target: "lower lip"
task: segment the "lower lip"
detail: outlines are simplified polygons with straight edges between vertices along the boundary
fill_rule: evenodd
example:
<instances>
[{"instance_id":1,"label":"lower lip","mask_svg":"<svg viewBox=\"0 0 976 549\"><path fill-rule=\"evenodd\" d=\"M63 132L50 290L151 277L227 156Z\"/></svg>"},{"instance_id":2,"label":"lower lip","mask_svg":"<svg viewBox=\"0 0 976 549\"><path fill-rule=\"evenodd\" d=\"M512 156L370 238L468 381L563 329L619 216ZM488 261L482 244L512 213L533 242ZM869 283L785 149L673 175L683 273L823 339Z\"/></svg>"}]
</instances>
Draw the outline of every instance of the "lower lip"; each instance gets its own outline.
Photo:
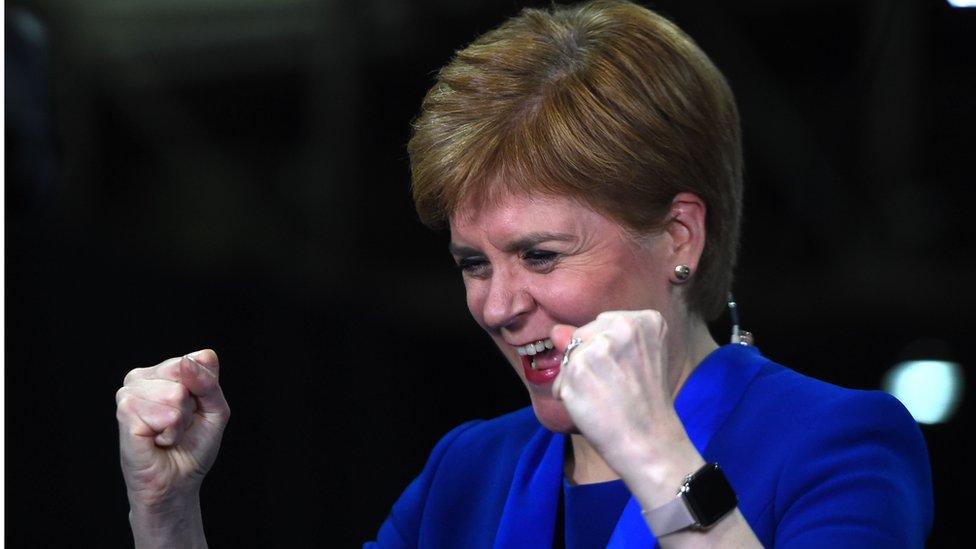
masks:
<instances>
[{"instance_id":1,"label":"lower lip","mask_svg":"<svg viewBox=\"0 0 976 549\"><path fill-rule=\"evenodd\" d=\"M542 385L552 383L558 375L560 369L559 364L561 357L556 353L551 351L542 354L538 357L528 356L521 356L520 358L522 367L527 381L533 384ZM553 367L544 369L532 369L531 364L533 358L536 358L537 364L550 365L548 363L552 363Z\"/></svg>"}]
</instances>

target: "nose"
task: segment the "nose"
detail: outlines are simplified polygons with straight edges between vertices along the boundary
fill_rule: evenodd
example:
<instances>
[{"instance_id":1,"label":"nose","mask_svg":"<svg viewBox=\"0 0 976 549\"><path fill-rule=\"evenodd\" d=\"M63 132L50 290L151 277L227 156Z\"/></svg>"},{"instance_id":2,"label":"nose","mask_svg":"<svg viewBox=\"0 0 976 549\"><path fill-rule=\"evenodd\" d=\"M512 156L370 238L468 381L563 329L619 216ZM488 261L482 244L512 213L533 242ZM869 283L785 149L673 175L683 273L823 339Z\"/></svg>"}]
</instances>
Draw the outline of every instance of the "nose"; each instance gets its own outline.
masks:
<instances>
[{"instance_id":1,"label":"nose","mask_svg":"<svg viewBox=\"0 0 976 549\"><path fill-rule=\"evenodd\" d=\"M494 330L509 327L526 313L532 309L534 301L528 289L517 277L503 269L497 269L489 281L488 293L483 305L482 316L487 328Z\"/></svg>"}]
</instances>

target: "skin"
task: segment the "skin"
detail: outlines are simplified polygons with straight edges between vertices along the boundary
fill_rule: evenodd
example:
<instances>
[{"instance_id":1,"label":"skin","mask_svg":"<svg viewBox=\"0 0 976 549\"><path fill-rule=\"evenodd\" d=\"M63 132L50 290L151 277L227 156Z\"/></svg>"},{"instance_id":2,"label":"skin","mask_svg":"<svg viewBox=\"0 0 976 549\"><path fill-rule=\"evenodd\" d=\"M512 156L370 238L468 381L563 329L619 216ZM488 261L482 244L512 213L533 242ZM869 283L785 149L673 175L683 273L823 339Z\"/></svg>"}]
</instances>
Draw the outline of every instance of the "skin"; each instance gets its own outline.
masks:
<instances>
[{"instance_id":1,"label":"skin","mask_svg":"<svg viewBox=\"0 0 976 549\"><path fill-rule=\"evenodd\" d=\"M671 328L668 338L672 341L666 384L669 395L674 393L702 357L717 346L706 332L694 330L700 323L689 317L683 306L682 287L672 283L674 261L695 265L702 246L679 221L657 234L635 238L614 221L567 197L508 196L489 205L467 204L453 216L451 226L451 250L463 273L468 307L474 319L489 334L527 388L538 419L550 430L566 433L578 432L567 408L548 385L537 385L527 382L515 346L552 336L554 328L584 326L606 311L629 310L658 310ZM526 239L526 235L550 233L559 237L548 239ZM557 340L563 350L568 340L563 330L556 330ZM688 357L689 342L702 349ZM692 209L686 204L677 203L676 213ZM690 204L700 204L696 197Z\"/></svg>"},{"instance_id":2,"label":"skin","mask_svg":"<svg viewBox=\"0 0 976 549\"><path fill-rule=\"evenodd\" d=\"M230 411L220 386L218 357L212 350L207 349L180 357L172 358L151 367L133 369L126 376L116 395L121 464L130 506L130 522L136 547L206 547L199 498L200 485L216 458L223 432L229 418Z\"/></svg>"},{"instance_id":3,"label":"skin","mask_svg":"<svg viewBox=\"0 0 976 549\"><path fill-rule=\"evenodd\" d=\"M451 218L452 252L463 269L469 310L505 355L527 387L537 416L549 429L571 434L565 472L572 482L583 483L622 478L644 509L653 509L671 500L684 475L704 465L673 410L673 397L701 359L716 347L703 322L684 308L683 288L673 277L673 265L686 264L694 271L704 243L704 204L695 195L679 194L673 202L666 227L657 234L635 237L609 219L566 197L506 196L494 203L464 206ZM219 383L219 363L214 351L204 350L129 372L116 396L122 467L130 503L130 521L136 547L207 547L198 497L202 480L214 462L230 412ZM537 385L526 382L514 347L550 336L561 354L574 334L584 339L553 383ZM761 546L737 509L706 532L685 531L658 538L663 547L721 546L757 547Z\"/></svg>"},{"instance_id":4,"label":"skin","mask_svg":"<svg viewBox=\"0 0 976 549\"><path fill-rule=\"evenodd\" d=\"M476 321L489 334L527 388L536 416L546 428L571 435L564 471L571 482L582 484L622 478L644 509L653 509L672 500L685 475L705 464L688 437L673 407L674 397L693 370L717 346L703 321L685 307L684 286L675 277L673 268L682 263L695 271L705 243L705 205L697 196L685 192L675 196L664 229L653 234L635 236L613 220L566 196L505 195L489 203L466 203L451 218L451 252L463 273L469 310ZM553 383L537 384L527 381L515 347L550 336L560 353L574 335L583 340ZM684 531L659 538L663 546L681 547L717 543L759 547L759 543L737 508L708 532Z\"/></svg>"}]
</instances>

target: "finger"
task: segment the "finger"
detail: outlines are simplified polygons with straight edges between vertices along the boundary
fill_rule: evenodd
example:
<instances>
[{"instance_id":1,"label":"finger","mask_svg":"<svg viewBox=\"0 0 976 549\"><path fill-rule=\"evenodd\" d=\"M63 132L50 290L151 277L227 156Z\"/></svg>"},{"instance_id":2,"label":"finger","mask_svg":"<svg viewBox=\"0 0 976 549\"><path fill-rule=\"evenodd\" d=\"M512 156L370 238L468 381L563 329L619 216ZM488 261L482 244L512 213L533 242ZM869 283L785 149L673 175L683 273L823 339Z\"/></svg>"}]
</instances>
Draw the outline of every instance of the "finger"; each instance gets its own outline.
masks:
<instances>
[{"instance_id":1,"label":"finger","mask_svg":"<svg viewBox=\"0 0 976 549\"><path fill-rule=\"evenodd\" d=\"M575 394L573 391L572 383L567 375L561 371L557 376L553 383L553 395L556 400L561 401L573 400Z\"/></svg>"},{"instance_id":2,"label":"finger","mask_svg":"<svg viewBox=\"0 0 976 549\"><path fill-rule=\"evenodd\" d=\"M178 429L163 433L166 429L159 430L151 421L144 421L158 434L163 434L160 445L171 445L179 438L178 434L189 428L193 421L198 404L196 399L190 395L186 388L181 384L174 382L162 380L141 380L137 384L120 389L116 396L117 403L121 404L123 399L132 398L152 403L158 407L167 407L174 410L180 422Z\"/></svg>"},{"instance_id":3,"label":"finger","mask_svg":"<svg viewBox=\"0 0 976 549\"><path fill-rule=\"evenodd\" d=\"M151 367L133 369L127 373L122 385L127 385L141 379L163 379L171 381L180 381L180 363L184 357L173 357ZM215 352L209 348L188 354L200 364L209 370L214 376L218 376L219 361Z\"/></svg>"},{"instance_id":4,"label":"finger","mask_svg":"<svg viewBox=\"0 0 976 549\"><path fill-rule=\"evenodd\" d=\"M144 440L151 437L157 446L167 447L178 443L186 425L184 412L180 409L155 401L145 399L130 392L121 399L118 406L117 415L120 425L120 429L134 437Z\"/></svg>"},{"instance_id":5,"label":"finger","mask_svg":"<svg viewBox=\"0 0 976 549\"><path fill-rule=\"evenodd\" d=\"M143 420L135 410L137 400L133 398L121 398L117 407L117 417L119 426L120 449L123 471L130 470L138 471L149 467L157 450L154 438L159 434Z\"/></svg>"},{"instance_id":6,"label":"finger","mask_svg":"<svg viewBox=\"0 0 976 549\"><path fill-rule=\"evenodd\" d=\"M563 400L561 391L564 378L563 374L561 371L557 376L553 383L552 388L552 394L555 400L559 401Z\"/></svg>"},{"instance_id":7,"label":"finger","mask_svg":"<svg viewBox=\"0 0 976 549\"><path fill-rule=\"evenodd\" d=\"M582 340L577 346L567 349L569 353L568 359L565 357L560 369L559 376L564 377L563 386L577 386L581 375L585 375L589 369L588 363L595 338L599 338L602 334L598 334L593 338ZM561 396L566 397L565 389L562 389Z\"/></svg>"},{"instance_id":8,"label":"finger","mask_svg":"<svg viewBox=\"0 0 976 549\"><path fill-rule=\"evenodd\" d=\"M182 383L195 398L198 404L198 412L211 422L226 418L229 413L228 407L217 377L217 371L216 354L212 358L214 359L209 367L205 367L192 355L186 355L180 363L180 368ZM208 356L203 360L209 360Z\"/></svg>"},{"instance_id":9,"label":"finger","mask_svg":"<svg viewBox=\"0 0 976 549\"><path fill-rule=\"evenodd\" d=\"M574 353L573 357L579 356L581 361L585 358L586 363L593 361L604 362L609 359L611 353L612 341L607 331L601 331L591 336L581 344Z\"/></svg>"},{"instance_id":10,"label":"finger","mask_svg":"<svg viewBox=\"0 0 976 549\"><path fill-rule=\"evenodd\" d=\"M204 349L187 355L190 358L200 365L207 369L214 377L219 379L219 360L217 354L211 349Z\"/></svg>"},{"instance_id":11,"label":"finger","mask_svg":"<svg viewBox=\"0 0 976 549\"><path fill-rule=\"evenodd\" d=\"M171 381L179 381L179 363L182 357L178 357L168 359L152 367L138 368L132 370L128 372L123 381L123 385L130 385L144 379L163 379Z\"/></svg>"},{"instance_id":12,"label":"finger","mask_svg":"<svg viewBox=\"0 0 976 549\"><path fill-rule=\"evenodd\" d=\"M668 329L667 323L661 312L654 310L641 310L636 318L638 325L642 328L645 333L650 332L657 341L662 342L666 340Z\"/></svg>"},{"instance_id":13,"label":"finger","mask_svg":"<svg viewBox=\"0 0 976 549\"><path fill-rule=\"evenodd\" d=\"M639 311L623 311L614 317L609 332L615 336L623 336L629 340L636 333L640 333L654 340L662 340L666 332L666 323L661 313L655 310L641 310Z\"/></svg>"},{"instance_id":14,"label":"finger","mask_svg":"<svg viewBox=\"0 0 976 549\"><path fill-rule=\"evenodd\" d=\"M122 388L117 395L117 402L122 396L131 395L178 409L185 410L192 414L197 406L197 401L182 383L172 381L151 379L144 379Z\"/></svg>"},{"instance_id":15,"label":"finger","mask_svg":"<svg viewBox=\"0 0 976 549\"><path fill-rule=\"evenodd\" d=\"M595 335L608 329L625 312L619 311L607 311L600 314L592 321L578 328L574 335L580 338L584 341L590 339Z\"/></svg>"},{"instance_id":16,"label":"finger","mask_svg":"<svg viewBox=\"0 0 976 549\"><path fill-rule=\"evenodd\" d=\"M564 353L573 335L577 328L570 325L557 324L550 330L550 337L556 350L561 353Z\"/></svg>"},{"instance_id":17,"label":"finger","mask_svg":"<svg viewBox=\"0 0 976 549\"><path fill-rule=\"evenodd\" d=\"M579 349L585 343L580 336L582 329L567 325L560 325L556 324L550 331L550 338L553 342L553 346L556 351L564 355L560 373L557 375L557 379L554 383L554 391L556 390L555 384L559 377L565 378L568 375L567 371L573 363L573 356L568 356L572 351L570 345L575 338L580 340L573 349ZM555 396L560 399L566 395L564 391L561 387L567 382L563 381L560 385L559 393L554 392Z\"/></svg>"}]
</instances>

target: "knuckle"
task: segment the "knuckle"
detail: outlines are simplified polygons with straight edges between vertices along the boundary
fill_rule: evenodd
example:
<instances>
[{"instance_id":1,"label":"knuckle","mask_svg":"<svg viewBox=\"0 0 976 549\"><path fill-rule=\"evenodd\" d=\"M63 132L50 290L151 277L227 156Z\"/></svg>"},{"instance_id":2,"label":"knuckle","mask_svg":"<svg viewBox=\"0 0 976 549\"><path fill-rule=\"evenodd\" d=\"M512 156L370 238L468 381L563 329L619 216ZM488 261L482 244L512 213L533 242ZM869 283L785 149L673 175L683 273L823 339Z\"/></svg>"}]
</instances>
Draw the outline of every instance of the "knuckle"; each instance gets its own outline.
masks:
<instances>
[{"instance_id":1,"label":"knuckle","mask_svg":"<svg viewBox=\"0 0 976 549\"><path fill-rule=\"evenodd\" d=\"M590 354L600 357L604 356L608 353L610 345L609 342L609 338L604 334L599 334L591 340L590 347L589 345Z\"/></svg>"},{"instance_id":2,"label":"knuckle","mask_svg":"<svg viewBox=\"0 0 976 549\"><path fill-rule=\"evenodd\" d=\"M128 372L124 377L123 381L123 385L129 385L133 383L137 379L148 369L144 368L134 368Z\"/></svg>"},{"instance_id":3,"label":"knuckle","mask_svg":"<svg viewBox=\"0 0 976 549\"><path fill-rule=\"evenodd\" d=\"M641 316L644 318L656 321L660 321L663 317L659 310L652 309L648 309L641 312Z\"/></svg>"},{"instance_id":4,"label":"knuckle","mask_svg":"<svg viewBox=\"0 0 976 549\"><path fill-rule=\"evenodd\" d=\"M171 383L162 396L164 403L180 408L189 397L188 389L182 384L178 383Z\"/></svg>"},{"instance_id":5,"label":"knuckle","mask_svg":"<svg viewBox=\"0 0 976 549\"><path fill-rule=\"evenodd\" d=\"M136 414L135 407L135 399L126 395L119 400L117 405L116 416L120 423L125 423L130 418Z\"/></svg>"},{"instance_id":6,"label":"knuckle","mask_svg":"<svg viewBox=\"0 0 976 549\"><path fill-rule=\"evenodd\" d=\"M639 320L631 316L626 317L622 317L614 324L614 328L618 329L622 333L626 335L632 335L637 329L639 325Z\"/></svg>"},{"instance_id":7,"label":"knuckle","mask_svg":"<svg viewBox=\"0 0 976 549\"><path fill-rule=\"evenodd\" d=\"M182 426L187 417L187 415L180 409L169 408L166 412L165 417L165 424L167 428L171 427L178 430L180 426Z\"/></svg>"},{"instance_id":8,"label":"knuckle","mask_svg":"<svg viewBox=\"0 0 976 549\"><path fill-rule=\"evenodd\" d=\"M639 315L635 317L635 328L640 331L651 332L659 332L663 327L663 317L659 311L653 310L648 310L644 311L641 311Z\"/></svg>"},{"instance_id":9,"label":"knuckle","mask_svg":"<svg viewBox=\"0 0 976 549\"><path fill-rule=\"evenodd\" d=\"M625 318L625 313L618 311L604 311L598 315L594 322L595 323L603 327L617 325L621 320Z\"/></svg>"},{"instance_id":10,"label":"knuckle","mask_svg":"<svg viewBox=\"0 0 976 549\"><path fill-rule=\"evenodd\" d=\"M178 379L180 368L181 358L174 357L166 360L155 367L155 373L154 378L171 379L175 378Z\"/></svg>"},{"instance_id":11,"label":"knuckle","mask_svg":"<svg viewBox=\"0 0 976 549\"><path fill-rule=\"evenodd\" d=\"M642 323L647 326L654 327L663 327L664 323L664 317L658 310L646 310L640 317Z\"/></svg>"}]
</instances>

